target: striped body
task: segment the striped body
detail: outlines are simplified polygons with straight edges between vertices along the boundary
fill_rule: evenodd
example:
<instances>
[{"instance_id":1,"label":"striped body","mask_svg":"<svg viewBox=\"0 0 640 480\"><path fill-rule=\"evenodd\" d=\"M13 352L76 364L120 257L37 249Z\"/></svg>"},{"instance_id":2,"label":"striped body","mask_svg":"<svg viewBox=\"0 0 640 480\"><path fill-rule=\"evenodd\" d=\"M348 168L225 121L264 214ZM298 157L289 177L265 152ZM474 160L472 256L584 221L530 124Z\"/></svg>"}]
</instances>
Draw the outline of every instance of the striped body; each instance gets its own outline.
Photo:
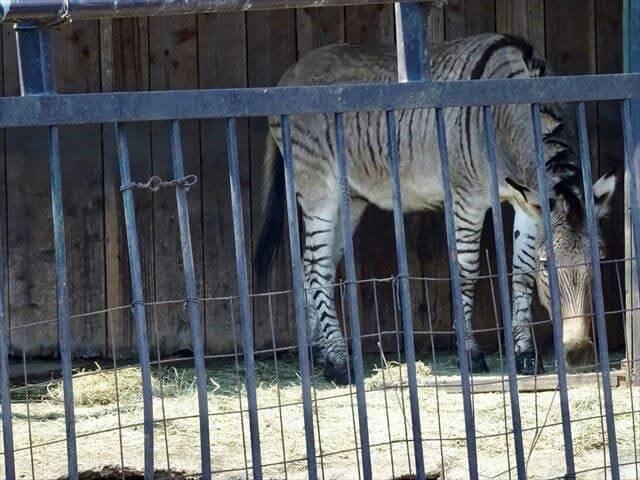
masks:
<instances>
[{"instance_id":1,"label":"striped body","mask_svg":"<svg viewBox=\"0 0 640 480\"><path fill-rule=\"evenodd\" d=\"M332 287L336 266L342 255L339 203L340 191L336 158L335 126L332 115L305 114L291 117L292 148L298 201L303 213L305 232L304 260L309 326L320 352L319 360L329 365L330 376L345 380L347 351L335 312ZM533 273L544 262L541 236L538 227L539 208L536 191L535 150L529 105L493 107L501 200L512 203L515 210L513 276L513 318L516 350L519 371L531 373L536 369L530 325L532 292L537 277L544 305L549 305L546 276ZM463 298L467 335L466 341L474 370L486 370L484 358L471 330L475 279L480 270L480 238L484 217L491 204L485 138L481 107L446 108L445 117ZM588 254L577 143L571 121L561 106L542 108L543 134L553 208L554 238L558 264L571 265L584 262ZM431 71L434 80L449 81L485 78L527 78L548 74L548 68L527 43L515 37L499 35L478 35L432 47ZM385 112L355 112L344 115L346 163L351 199L351 225L355 229L367 204L373 204L384 209L393 208ZM396 113L403 209L407 212L442 208L444 196L439 159L434 110L400 110ZM346 45L332 45L308 53L282 77L280 86L360 83L397 81L396 53L393 47L362 47ZM582 318L589 307L590 270L583 268L560 269L560 275L570 275L562 294L566 298L580 297L565 314ZM278 155L267 157L268 192L277 187ZM595 188L602 211L615 185L614 176L605 179L607 190ZM272 140L282 152L282 134L279 118L270 118ZM259 243L257 255L267 269L273 252ZM588 329L572 340L581 349L590 342Z\"/></svg>"}]
</instances>

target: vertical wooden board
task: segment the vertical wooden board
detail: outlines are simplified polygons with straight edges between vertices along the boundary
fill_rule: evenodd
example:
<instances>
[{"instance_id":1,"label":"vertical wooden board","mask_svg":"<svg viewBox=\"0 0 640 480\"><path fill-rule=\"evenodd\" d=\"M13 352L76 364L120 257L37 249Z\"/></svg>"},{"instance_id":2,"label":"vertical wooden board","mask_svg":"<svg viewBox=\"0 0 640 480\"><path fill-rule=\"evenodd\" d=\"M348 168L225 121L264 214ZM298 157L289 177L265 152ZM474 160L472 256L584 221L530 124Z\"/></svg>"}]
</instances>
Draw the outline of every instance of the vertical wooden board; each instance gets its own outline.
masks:
<instances>
[{"instance_id":1,"label":"vertical wooden board","mask_svg":"<svg viewBox=\"0 0 640 480\"><path fill-rule=\"evenodd\" d=\"M596 0L596 28L597 74L623 72L622 45L622 1ZM598 139L599 147L598 167L593 173L595 180L615 166L617 162L623 162L623 151L619 102L599 102L598 107ZM620 178L611 206L611 213L600 225L606 246L608 259L623 259L625 254L624 234L624 181ZM616 278L616 267L612 264L602 265L605 311L618 311L625 306L620 301L621 295L618 285L624 285L624 262L619 262L620 279ZM611 348L620 347L624 341L624 332L623 315L612 314L607 317L609 344Z\"/></svg>"},{"instance_id":2,"label":"vertical wooden board","mask_svg":"<svg viewBox=\"0 0 640 480\"><path fill-rule=\"evenodd\" d=\"M131 287L127 243L124 220L117 148L113 125L103 125L104 186L105 198L106 284L107 306L113 308L131 304ZM103 92L149 90L148 49L148 19L108 19L101 22L101 58L102 88ZM142 263L144 299L153 300L153 245L152 196L146 193L135 194L137 224ZM142 122L127 124L128 142L131 159L132 177L137 181L144 181L151 176L150 124ZM134 326L129 309L111 311L107 329L107 354L111 356L111 344L115 346L117 356L132 357L137 356Z\"/></svg>"},{"instance_id":3,"label":"vertical wooden board","mask_svg":"<svg viewBox=\"0 0 640 480\"><path fill-rule=\"evenodd\" d=\"M12 329L10 354L21 356L24 349L27 356L51 356L57 354L57 328L53 322L34 327L20 328L21 326L55 319L56 315L54 263L52 226L50 203L47 130L42 128L6 129L5 136L6 142L5 146L7 174L7 233L9 304L9 324ZM3 31L4 94L8 96L20 95L15 33L12 26L4 25Z\"/></svg>"},{"instance_id":4,"label":"vertical wooden board","mask_svg":"<svg viewBox=\"0 0 640 480\"><path fill-rule=\"evenodd\" d=\"M330 7L326 8L308 8L296 10L297 40L297 50L299 58L306 53L314 49L327 45L335 43L341 43L345 41L345 15L343 7Z\"/></svg>"},{"instance_id":5,"label":"vertical wooden board","mask_svg":"<svg viewBox=\"0 0 640 480\"><path fill-rule=\"evenodd\" d=\"M196 15L171 17L154 17L149 19L150 86L152 90L198 88L197 29ZM155 290L155 301L184 299L184 279L176 205L175 191L170 188L161 190L153 195ZM191 349L191 335L188 321L181 303L159 307L155 310L159 333L158 341L162 355L171 354L184 349ZM173 179L171 163L168 122L158 122L151 125L153 174L165 179ZM197 184L187 192L193 250L200 296L202 296L202 262L201 185ZM201 177L200 158L199 125L197 121L181 122L185 173ZM149 195L147 191L139 195Z\"/></svg>"},{"instance_id":6,"label":"vertical wooden board","mask_svg":"<svg viewBox=\"0 0 640 480\"><path fill-rule=\"evenodd\" d=\"M517 35L529 41L540 54L544 55L545 51L545 33L544 0L496 0L496 28L498 32Z\"/></svg>"},{"instance_id":7,"label":"vertical wooden board","mask_svg":"<svg viewBox=\"0 0 640 480\"><path fill-rule=\"evenodd\" d=\"M595 0L546 0L545 7L546 35L546 56L556 74L585 74L596 73L596 63ZM596 120L597 109L595 103L587 103L587 115L592 165L593 170L597 172L598 142Z\"/></svg>"},{"instance_id":8,"label":"vertical wooden board","mask_svg":"<svg viewBox=\"0 0 640 480\"><path fill-rule=\"evenodd\" d=\"M247 12L247 45L248 83L249 87L271 86L276 85L284 72L296 61L296 49L295 12L291 10ZM251 238L254 249L258 238L262 215L262 205L263 163L267 130L267 122L265 118L253 118L249 121L251 188ZM279 347L296 345L295 322L291 295L279 295L273 298L273 322ZM291 290L292 285L287 241L281 247L273 265L270 277L269 291ZM254 313L254 328L256 335L256 349L270 348L272 343L269 337L270 327L268 310L264 302L256 302ZM285 227L284 238L288 235Z\"/></svg>"},{"instance_id":9,"label":"vertical wooden board","mask_svg":"<svg viewBox=\"0 0 640 480\"><path fill-rule=\"evenodd\" d=\"M98 124L60 128L60 140L66 239L71 314L81 314L101 310L105 308L104 212L101 128ZM100 37L98 21L66 23L54 37L52 46L55 58L58 90L62 93L84 93L100 91ZM106 339L105 318L104 314L96 314L72 321L73 352L75 356L90 357L100 356L105 353Z\"/></svg>"},{"instance_id":10,"label":"vertical wooden board","mask_svg":"<svg viewBox=\"0 0 640 480\"><path fill-rule=\"evenodd\" d=\"M225 122L221 120L202 120L201 125L202 183L203 197L203 241L205 296L209 298L237 295L237 283L232 214L228 173ZM199 83L201 88L218 88L245 87L247 83L246 38L245 13L232 13L200 15L198 19ZM229 328L229 302L207 302L205 306L206 318L206 346L209 354L221 354L233 352L233 333ZM247 246L246 251L248 266L251 272L250 214L251 200L249 195L250 175L248 134L248 120L237 119L238 148L241 182L243 189L243 209Z\"/></svg>"},{"instance_id":11,"label":"vertical wooden board","mask_svg":"<svg viewBox=\"0 0 640 480\"><path fill-rule=\"evenodd\" d=\"M445 7L445 25L446 39L449 40L466 36L495 31L495 5L494 0L450 0Z\"/></svg>"},{"instance_id":12,"label":"vertical wooden board","mask_svg":"<svg viewBox=\"0 0 640 480\"><path fill-rule=\"evenodd\" d=\"M369 5L351 6L345 7L345 18L346 28L345 37L347 42L354 44L394 44L395 40L395 24L394 9L393 5Z\"/></svg>"}]
</instances>

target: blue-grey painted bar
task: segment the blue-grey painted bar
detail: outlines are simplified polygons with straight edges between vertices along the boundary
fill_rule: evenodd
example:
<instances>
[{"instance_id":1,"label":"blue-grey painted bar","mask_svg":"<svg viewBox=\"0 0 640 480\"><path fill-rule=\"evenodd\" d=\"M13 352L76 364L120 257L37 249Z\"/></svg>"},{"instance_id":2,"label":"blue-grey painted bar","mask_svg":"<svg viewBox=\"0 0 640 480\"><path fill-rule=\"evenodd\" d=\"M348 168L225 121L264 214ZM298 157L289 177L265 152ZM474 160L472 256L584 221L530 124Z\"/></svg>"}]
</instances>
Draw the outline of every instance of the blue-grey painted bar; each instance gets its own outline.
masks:
<instances>
[{"instance_id":1,"label":"blue-grey painted bar","mask_svg":"<svg viewBox=\"0 0 640 480\"><path fill-rule=\"evenodd\" d=\"M67 449L69 479L77 479L78 475L77 464L77 451L75 433L75 422L72 375L71 336L68 285L64 224L64 217L62 199L62 180L60 160L59 131L57 126L50 126L49 131L49 145L51 184L51 192L55 253L57 304L58 330L62 371Z\"/></svg>"},{"instance_id":2,"label":"blue-grey painted bar","mask_svg":"<svg viewBox=\"0 0 640 480\"><path fill-rule=\"evenodd\" d=\"M638 194L637 175L640 167L637 163L640 155L640 147L636 147L637 141L632 128L631 111L629 99L621 102L621 112L623 131L625 165L628 182L631 226L632 230L633 252L640 252L640 200ZM635 340L635 345L627 345L627 350L628 354L634 354L633 358L627 357L632 371L632 383L638 375L638 371L640 367L636 362L640 355L640 351L636 351L636 345L640 344L639 340ZM640 255L634 254L636 273L636 292L640 282ZM634 154L634 148L638 149Z\"/></svg>"},{"instance_id":3,"label":"blue-grey painted bar","mask_svg":"<svg viewBox=\"0 0 640 480\"><path fill-rule=\"evenodd\" d=\"M522 435L522 431L517 374L514 345L513 328L511 318L511 306L505 245L503 221L501 208L495 149L495 138L491 106L483 106L483 116L485 127L485 134L489 164L491 199L491 204L498 274L498 283L500 296L502 316L509 382L509 389L515 450L518 479L526 479L526 469Z\"/></svg>"},{"instance_id":4,"label":"blue-grey painted bar","mask_svg":"<svg viewBox=\"0 0 640 480\"><path fill-rule=\"evenodd\" d=\"M285 174L285 186L288 221L288 226L294 298L294 304L300 368L306 446L308 477L311 480L317 479L317 465L315 453L315 446L311 389L311 368L309 354L309 345L305 307L304 279L299 236L297 206L291 141L290 120L288 115L281 116L282 129L284 170Z\"/></svg>"},{"instance_id":5,"label":"blue-grey painted bar","mask_svg":"<svg viewBox=\"0 0 640 480\"><path fill-rule=\"evenodd\" d=\"M62 22L70 20L81 20L145 16L214 13L238 11L280 9L358 5L371 3L386 4L396 2L417 1L415 0L363 0L203 0L3 0L0 4L0 22L11 22L27 20L39 20L47 22Z\"/></svg>"},{"instance_id":6,"label":"blue-grey painted bar","mask_svg":"<svg viewBox=\"0 0 640 480\"><path fill-rule=\"evenodd\" d=\"M467 105L548 103L578 101L615 100L640 96L640 74L596 75L526 79L480 80L445 82L412 82L397 84L364 84L236 89L101 93L97 94L74 94L0 98L0 128L25 126L123 122L155 120L195 119L275 115L304 113L324 113L421 108L448 107Z\"/></svg>"},{"instance_id":7,"label":"blue-grey painted bar","mask_svg":"<svg viewBox=\"0 0 640 480\"><path fill-rule=\"evenodd\" d=\"M254 353L253 323L250 310L249 288L245 247L245 239L241 188L238 157L237 134L235 119L226 119L226 138L228 157L229 173L236 259L236 265L241 323L243 335L243 353L249 417L253 478L258 480L262 478L261 456L255 372Z\"/></svg>"},{"instance_id":8,"label":"blue-grey painted bar","mask_svg":"<svg viewBox=\"0 0 640 480\"><path fill-rule=\"evenodd\" d=\"M441 171L444 193L444 199L446 232L451 280L451 291L453 302L453 312L459 363L465 420L465 427L467 442L467 454L469 465L469 478L478 479L477 453L476 446L474 413L471 398L470 372L469 359L466 347L466 331L462 298L462 293L456 242L455 223L453 211L453 194L451 185L444 114L441 108L435 110Z\"/></svg>"},{"instance_id":9,"label":"blue-grey painted bar","mask_svg":"<svg viewBox=\"0 0 640 480\"><path fill-rule=\"evenodd\" d=\"M407 371L414 450L417 478L421 480L425 479L424 460L421 431L420 410L415 363L415 353L413 323L410 293L409 278L405 231L401 193L399 166L399 158L395 112L391 110L386 112L386 118L391 177L392 181L394 228L398 269L398 279L400 294L400 303L402 318L404 348Z\"/></svg>"},{"instance_id":10,"label":"blue-grey painted bar","mask_svg":"<svg viewBox=\"0 0 640 480\"><path fill-rule=\"evenodd\" d=\"M9 332L5 307L5 277L4 252L3 243L0 236L0 405L2 409L3 449L5 478L8 480L15 480L15 464L12 417L8 354L9 348L8 342L9 338Z\"/></svg>"},{"instance_id":11,"label":"blue-grey painted bar","mask_svg":"<svg viewBox=\"0 0 640 480\"><path fill-rule=\"evenodd\" d=\"M424 81L430 79L430 67L428 47L428 38L426 25L427 19L426 11L427 5L413 2L408 3L395 3L396 21L396 39L398 55L398 75L399 81Z\"/></svg>"},{"instance_id":12,"label":"blue-grey painted bar","mask_svg":"<svg viewBox=\"0 0 640 480\"><path fill-rule=\"evenodd\" d=\"M553 338L557 372L561 415L563 430L566 473L566 478L575 479L575 471L570 414L566 376L565 355L563 343L562 318L558 280L557 267L553 243L553 230L552 226L549 201L548 174L546 170L544 148L541 127L540 109L538 104L531 104L531 110L534 136L537 172L538 190L544 231L551 302L551 317L553 328Z\"/></svg>"},{"instance_id":13,"label":"blue-grey painted bar","mask_svg":"<svg viewBox=\"0 0 640 480\"><path fill-rule=\"evenodd\" d=\"M344 258L348 307L351 332L354 372L358 410L359 430L362 464L362 472L365 479L372 479L366 399L365 390L358 302L354 256L351 225L350 190L347 174L344 132L344 114L339 113L334 116L335 121L337 152L337 161L341 191L340 202L344 251Z\"/></svg>"},{"instance_id":14,"label":"blue-grey painted bar","mask_svg":"<svg viewBox=\"0 0 640 480\"><path fill-rule=\"evenodd\" d=\"M153 480L154 476L154 436L151 373L149 355L149 349L143 293L141 262L138 239L133 190L127 187L132 183L127 137L124 125L117 123L115 127L118 150L124 213L129 259L132 294L132 309L136 330L137 346L141 371L142 383L144 434L144 450L145 480Z\"/></svg>"},{"instance_id":15,"label":"blue-grey painted bar","mask_svg":"<svg viewBox=\"0 0 640 480\"><path fill-rule=\"evenodd\" d=\"M64 221L64 213L62 199L62 180L58 126L51 124L49 128L49 158L53 228L54 234L58 336L63 384L68 472L68 477L73 480L78 479L77 454L73 392L70 313ZM37 24L21 24L16 27L20 79L22 95L55 95L55 78L48 31Z\"/></svg>"},{"instance_id":16,"label":"blue-grey painted bar","mask_svg":"<svg viewBox=\"0 0 640 480\"><path fill-rule=\"evenodd\" d=\"M577 107L577 117L580 154L585 201L587 228L589 238L593 286L593 297L595 305L595 316L596 332L600 366L602 374L602 392L604 399L611 476L612 480L619 480L620 476L611 387L609 355L602 284L602 277L599 252L598 229L592 180L591 164L584 102L578 102Z\"/></svg>"},{"instance_id":17,"label":"blue-grey painted bar","mask_svg":"<svg viewBox=\"0 0 640 480\"><path fill-rule=\"evenodd\" d=\"M211 465L210 436L208 418L207 386L200 310L198 302L198 293L189 220L189 213L186 190L177 184L176 189L176 196L183 262L186 299L186 307L189 317L196 375L196 382L199 412L200 441L201 453L201 469L203 480L211 479ZM180 126L179 122L174 120L171 124L171 146L173 171L174 179L181 179L185 176Z\"/></svg>"}]
</instances>

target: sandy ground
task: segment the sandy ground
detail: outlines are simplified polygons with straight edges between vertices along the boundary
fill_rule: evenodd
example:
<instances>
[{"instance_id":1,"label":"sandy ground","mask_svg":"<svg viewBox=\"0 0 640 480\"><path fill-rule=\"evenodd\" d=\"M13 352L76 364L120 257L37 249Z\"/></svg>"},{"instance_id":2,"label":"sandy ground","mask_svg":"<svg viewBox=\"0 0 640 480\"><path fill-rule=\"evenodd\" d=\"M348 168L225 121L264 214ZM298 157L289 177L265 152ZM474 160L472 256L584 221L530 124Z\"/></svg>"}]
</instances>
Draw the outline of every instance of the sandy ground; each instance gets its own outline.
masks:
<instances>
[{"instance_id":1,"label":"sandy ground","mask_svg":"<svg viewBox=\"0 0 640 480\"><path fill-rule=\"evenodd\" d=\"M130 368L117 371L118 396L115 389L116 376L113 370L78 373L74 382L79 470L98 471L109 465L141 470L143 463L143 438L139 370ZM299 381L293 361L280 361L278 382L271 362L258 362L258 394L261 450L265 479L306 479L305 442ZM60 384L56 382L28 389L16 388L12 396L18 478L54 479L66 476L65 425ZM374 478L387 479L413 472L413 452L408 394L400 385L406 383L406 372L393 363L380 370L370 361L366 384L367 411ZM162 372L154 371L155 462L158 469L196 473L200 470L198 411L192 369L164 368ZM247 406L245 391L238 387L238 374L233 364L209 366L208 377L212 463L216 478L229 479L251 478L248 415L238 413ZM439 392L429 385L435 380L428 365L418 364L421 424L427 471L451 480L467 478L467 447L461 394ZM357 421L356 392L348 387L338 387L315 376L314 403L315 430L319 475L326 480L359 478ZM524 446L529 478L559 478L565 471L558 396L555 392L520 393ZM509 395L498 392L473 395L477 452L481 478L516 478L513 437L504 433L511 428ZM605 478L602 468L607 449L597 384L569 390L575 460L580 479ZM624 386L613 389L618 451L624 479L640 478L639 454L640 442L640 390Z\"/></svg>"}]
</instances>

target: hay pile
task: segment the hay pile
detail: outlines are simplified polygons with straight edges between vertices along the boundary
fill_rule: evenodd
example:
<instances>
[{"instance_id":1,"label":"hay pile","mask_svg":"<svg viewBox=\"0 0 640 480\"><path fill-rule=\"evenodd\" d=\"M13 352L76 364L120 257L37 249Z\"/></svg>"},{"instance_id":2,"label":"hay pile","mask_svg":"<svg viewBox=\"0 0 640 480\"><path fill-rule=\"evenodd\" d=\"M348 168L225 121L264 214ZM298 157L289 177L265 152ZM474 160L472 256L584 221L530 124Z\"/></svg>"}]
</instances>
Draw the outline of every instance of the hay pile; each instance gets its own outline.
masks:
<instances>
[{"instance_id":1,"label":"hay pile","mask_svg":"<svg viewBox=\"0 0 640 480\"><path fill-rule=\"evenodd\" d=\"M115 375L113 370L78 371L74 384L80 470L99 472L107 465L120 465L139 471L143 464L143 440L139 369L117 369L119 396L115 397ZM300 385L296 362L278 361L278 382L271 362L257 362L259 418L265 478L306 479L305 447ZM391 362L381 369L370 358L367 363L367 410L373 466L377 478L391 478L410 473L413 456L409 403L406 387L406 366ZM197 398L193 370L184 368L154 369L155 458L158 469L195 473L200 469ZM233 364L213 364L208 366L208 378L212 463L217 478L230 479L244 478L251 461L246 395L242 383L242 375ZM23 391L17 391L13 406L17 469L30 475L32 460L37 478L59 478L65 474L64 436L65 432L61 386L56 382L38 394L39 401L26 404ZM443 470L449 480L467 478L464 420L461 394L437 392L432 386L433 374L430 365L418 361L417 366L426 467L433 477ZM317 454L323 452L317 466L326 479L357 478L359 465L356 451L358 418L354 387L334 386L315 375L313 395ZM563 473L563 448L557 395L552 392L520 394L525 449L530 478L549 478ZM505 421L511 425L508 393L474 394L479 466L483 477L509 478L509 468L515 468L512 436L505 435ZM577 469L582 470L602 465L606 439L602 433L597 386L586 386L570 390L574 450ZM632 407L629 387L620 387L613 390L620 462L628 462L637 458L634 445L640 446L640 426L636 427L631 411L640 405L640 391L635 390ZM582 474L579 478L602 478L602 471ZM635 479L635 466L627 466L627 474ZM29 437L36 448L29 450Z\"/></svg>"}]
</instances>

